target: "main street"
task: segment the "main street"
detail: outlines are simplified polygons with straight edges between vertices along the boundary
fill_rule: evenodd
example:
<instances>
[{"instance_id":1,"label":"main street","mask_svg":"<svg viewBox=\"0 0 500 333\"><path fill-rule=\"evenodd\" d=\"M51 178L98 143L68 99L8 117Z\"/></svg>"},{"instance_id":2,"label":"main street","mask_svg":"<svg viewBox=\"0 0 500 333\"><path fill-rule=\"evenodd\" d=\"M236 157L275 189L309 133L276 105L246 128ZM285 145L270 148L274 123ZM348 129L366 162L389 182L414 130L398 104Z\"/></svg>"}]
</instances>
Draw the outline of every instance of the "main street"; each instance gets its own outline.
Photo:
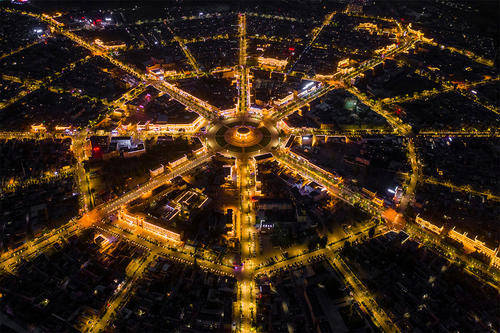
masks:
<instances>
[{"instance_id":1,"label":"main street","mask_svg":"<svg viewBox=\"0 0 500 333\"><path fill-rule=\"evenodd\" d=\"M408 160L409 160L411 167L411 173L408 184L405 190L405 192L400 202L399 209L400 214L404 214L408 204L414 197L414 193L416 188L417 183L420 177L421 171L421 166L417 156L414 142L413 138L408 138L406 143L407 147Z\"/></svg>"},{"instance_id":2,"label":"main street","mask_svg":"<svg viewBox=\"0 0 500 333\"><path fill-rule=\"evenodd\" d=\"M238 159L236 163L240 204L238 208L237 224L240 246L241 264L241 269L237 274L238 282L237 299L235 312L235 316L237 323L237 329L242 332L247 332L254 331L256 308L256 299L255 284L253 280L253 272L255 265L253 258L256 252L256 237L258 237L254 227L255 223L255 212L251 198L255 192L255 167L249 159Z\"/></svg>"},{"instance_id":3,"label":"main street","mask_svg":"<svg viewBox=\"0 0 500 333\"><path fill-rule=\"evenodd\" d=\"M59 169L55 171L47 171L39 176L37 177L33 177L22 180L16 180L13 178L9 181L7 185L0 189L0 194L3 192L11 192L24 187L36 184L48 183L68 177L74 172L74 168L68 166Z\"/></svg>"},{"instance_id":4,"label":"main street","mask_svg":"<svg viewBox=\"0 0 500 333\"><path fill-rule=\"evenodd\" d=\"M388 135L395 134L395 130L391 128L353 129L342 129L336 130L316 128L291 128L283 130L288 134L291 134L299 136L305 136L309 135L331 137L354 137L376 135Z\"/></svg>"},{"instance_id":5,"label":"main street","mask_svg":"<svg viewBox=\"0 0 500 333\"><path fill-rule=\"evenodd\" d=\"M51 17L45 14L41 15L20 11L10 9L6 9L6 11L14 12L34 17L50 25L53 31L62 34L79 45L88 49L95 55L101 56L128 73L137 77L146 82L150 83L157 89L166 93L195 112L208 119L214 119L218 118L218 109L204 101L176 87L175 85L163 80L158 79L152 75L140 73L138 70L114 58L107 51L96 45L87 42L72 32L62 27L60 23L55 20Z\"/></svg>"},{"instance_id":6,"label":"main street","mask_svg":"<svg viewBox=\"0 0 500 333\"><path fill-rule=\"evenodd\" d=\"M381 216L383 210L361 195L354 192L341 183L340 178L320 168L309 161L287 150L281 150L274 153L276 160L287 167L292 171L299 174L307 180L316 182L325 188L329 193L347 203L351 205L358 204L360 208L372 215L377 217Z\"/></svg>"},{"instance_id":7,"label":"main street","mask_svg":"<svg viewBox=\"0 0 500 333\"><path fill-rule=\"evenodd\" d=\"M108 235L123 239L137 246L147 249L151 249L158 252L162 255L177 261L193 265L194 263L203 269L208 270L216 274L223 275L234 276L233 265L225 265L217 263L209 258L204 257L195 253L195 250L187 247L182 243L170 241L144 229L129 224L119 220L111 222L100 223L95 226L97 230L100 230L104 235Z\"/></svg>"},{"instance_id":8,"label":"main street","mask_svg":"<svg viewBox=\"0 0 500 333\"><path fill-rule=\"evenodd\" d=\"M25 79L22 87L20 92L12 97L8 100L4 102L0 103L0 110L4 109L13 104L19 101L28 95L46 86L50 90L56 90L49 85L54 82L58 78L69 71L73 70L76 66L86 62L92 58L91 56L86 56L71 63L67 65L59 71L38 80L30 79Z\"/></svg>"},{"instance_id":9,"label":"main street","mask_svg":"<svg viewBox=\"0 0 500 333\"><path fill-rule=\"evenodd\" d=\"M236 84L237 82L238 98L237 113L244 114L246 113L250 106L250 73L249 69L247 65L247 47L246 22L246 14L239 14L238 19L239 43L239 62L237 67Z\"/></svg>"},{"instance_id":10,"label":"main street","mask_svg":"<svg viewBox=\"0 0 500 333\"><path fill-rule=\"evenodd\" d=\"M119 208L177 177L182 175L207 162L212 158L214 152L207 152L202 154L194 160L190 160L154 178L121 196L109 202L100 205L89 211L84 213L82 217L74 219L60 227L52 230L27 242L18 248L4 252L0 258L0 271L14 271L16 267L24 261L31 259L40 253L49 249L57 242L61 239L66 239L72 235L81 231L82 229L90 227Z\"/></svg>"},{"instance_id":11,"label":"main street","mask_svg":"<svg viewBox=\"0 0 500 333\"><path fill-rule=\"evenodd\" d=\"M80 233L81 229L76 218L58 228L52 230L32 240L27 242L15 249L4 252L0 258L0 273L9 272L13 273L19 265L28 260L31 260L39 254L48 250L56 243L69 237Z\"/></svg>"},{"instance_id":12,"label":"main street","mask_svg":"<svg viewBox=\"0 0 500 333\"><path fill-rule=\"evenodd\" d=\"M145 183L117 198L111 201L96 207L96 211L105 216L117 210L122 206L150 192L156 188L170 181L171 180L188 172L204 163L209 161L212 157L214 153L212 152L205 152L195 159L187 161L164 173L151 179Z\"/></svg>"},{"instance_id":13,"label":"main street","mask_svg":"<svg viewBox=\"0 0 500 333\"><path fill-rule=\"evenodd\" d=\"M338 82L339 85L343 82L347 82L351 79L356 77L364 72L377 66L389 58L397 55L397 54L405 52L414 47L418 39L408 37L404 44L393 49L381 55L361 63L357 68L346 74L338 72L332 75L332 81ZM274 119L279 120L285 118L306 105L333 90L336 89L336 85L324 83L322 86L312 91L304 97L293 99L285 105L275 108L274 112L272 116ZM388 121L403 127L403 124L398 124L396 120L389 117Z\"/></svg>"},{"instance_id":14,"label":"main street","mask_svg":"<svg viewBox=\"0 0 500 333\"><path fill-rule=\"evenodd\" d=\"M178 36L174 36L174 40L176 40L184 53L189 62L193 68L196 74L197 75L199 75L204 74L203 73L198 63L188 48L184 43L182 39ZM171 30L173 35L174 34L173 32L170 28L170 32Z\"/></svg>"},{"instance_id":15,"label":"main street","mask_svg":"<svg viewBox=\"0 0 500 333\"><path fill-rule=\"evenodd\" d=\"M75 174L78 187L80 191L80 196L81 206L82 212L86 212L93 206L92 199L92 195L89 178L85 171L83 162L87 159L85 150L87 135L87 131L82 129L77 135L72 138L72 143L71 148L74 156L76 160L76 167Z\"/></svg>"},{"instance_id":16,"label":"main street","mask_svg":"<svg viewBox=\"0 0 500 333\"><path fill-rule=\"evenodd\" d=\"M329 236L329 243L326 248L319 248L312 251L308 250L306 245L295 245L289 248L285 249L289 256L288 258L273 262L272 264L267 264L267 261L273 257L268 257L270 253L266 253L267 256L260 256L255 259L255 265L256 267L254 272L255 276L264 274L271 275L281 271L307 265L312 261L318 259L323 259L328 255L339 250L341 248L348 242L352 243L368 236L368 232L371 228L375 228L374 237L377 237L386 233L387 229L384 224L377 225L372 222L368 223L350 231L348 235L341 238L338 236L334 238Z\"/></svg>"},{"instance_id":17,"label":"main street","mask_svg":"<svg viewBox=\"0 0 500 333\"><path fill-rule=\"evenodd\" d=\"M381 103L377 103L370 99L365 95L360 93L358 89L353 87L347 89L350 93L357 97L362 103L366 105L372 110L378 114L386 119L388 123L392 126L399 135L409 135L411 132L411 126L407 124L402 122L402 120L393 113L387 110L383 107Z\"/></svg>"}]
</instances>

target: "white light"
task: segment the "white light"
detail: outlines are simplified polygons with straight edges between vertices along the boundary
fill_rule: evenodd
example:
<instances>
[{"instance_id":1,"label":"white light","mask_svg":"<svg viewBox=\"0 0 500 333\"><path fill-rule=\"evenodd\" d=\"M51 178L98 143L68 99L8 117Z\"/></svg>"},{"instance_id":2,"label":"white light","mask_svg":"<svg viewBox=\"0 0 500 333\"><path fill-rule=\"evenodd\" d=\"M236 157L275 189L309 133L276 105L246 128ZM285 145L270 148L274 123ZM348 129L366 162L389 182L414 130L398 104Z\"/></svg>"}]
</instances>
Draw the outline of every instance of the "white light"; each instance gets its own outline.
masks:
<instances>
[{"instance_id":1,"label":"white light","mask_svg":"<svg viewBox=\"0 0 500 333\"><path fill-rule=\"evenodd\" d=\"M310 82L304 86L303 90L305 90L312 86L313 84L314 86L314 82Z\"/></svg>"},{"instance_id":2,"label":"white light","mask_svg":"<svg viewBox=\"0 0 500 333\"><path fill-rule=\"evenodd\" d=\"M390 193L395 194L395 191L391 189L386 190Z\"/></svg>"},{"instance_id":3,"label":"white light","mask_svg":"<svg viewBox=\"0 0 500 333\"><path fill-rule=\"evenodd\" d=\"M113 18L107 17L106 16L105 21L110 22L112 19Z\"/></svg>"}]
</instances>

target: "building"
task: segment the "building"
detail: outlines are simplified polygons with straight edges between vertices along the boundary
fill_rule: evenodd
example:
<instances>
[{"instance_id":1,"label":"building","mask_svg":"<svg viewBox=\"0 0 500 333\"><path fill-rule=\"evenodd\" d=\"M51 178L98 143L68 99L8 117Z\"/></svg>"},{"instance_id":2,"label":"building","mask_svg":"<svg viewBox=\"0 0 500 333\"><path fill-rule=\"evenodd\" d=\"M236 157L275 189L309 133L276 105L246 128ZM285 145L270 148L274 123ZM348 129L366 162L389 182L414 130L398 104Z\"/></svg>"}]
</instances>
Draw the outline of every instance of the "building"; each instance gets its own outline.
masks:
<instances>
[{"instance_id":1,"label":"building","mask_svg":"<svg viewBox=\"0 0 500 333\"><path fill-rule=\"evenodd\" d=\"M258 62L260 66L261 67L265 69L276 70L281 70L285 68L288 62L286 59L280 60L280 59L265 57L258 57Z\"/></svg>"},{"instance_id":2,"label":"building","mask_svg":"<svg viewBox=\"0 0 500 333\"><path fill-rule=\"evenodd\" d=\"M109 136L91 136L88 141L90 148L89 146L91 153L91 158L98 159L103 158L103 155L107 153L109 145Z\"/></svg>"},{"instance_id":3,"label":"building","mask_svg":"<svg viewBox=\"0 0 500 333\"><path fill-rule=\"evenodd\" d=\"M138 214L132 214L128 212L124 209L120 209L118 218L134 226L138 226L159 236L167 239L172 241L181 242L181 234L167 229L165 227L154 224L146 220L146 217Z\"/></svg>"},{"instance_id":4,"label":"building","mask_svg":"<svg viewBox=\"0 0 500 333\"><path fill-rule=\"evenodd\" d=\"M150 176L153 177L157 176L164 172L165 170L164 166L162 165L161 164L158 168L151 170L150 168L149 172L150 170Z\"/></svg>"},{"instance_id":5,"label":"building","mask_svg":"<svg viewBox=\"0 0 500 333\"><path fill-rule=\"evenodd\" d=\"M115 150L119 151L123 149L127 149L127 150L131 149L132 145L132 137L130 136L114 136L116 137L111 137L110 143L109 148L110 146L110 150Z\"/></svg>"},{"instance_id":6,"label":"building","mask_svg":"<svg viewBox=\"0 0 500 333\"><path fill-rule=\"evenodd\" d=\"M178 123L175 124L171 123L162 123L164 122L152 123L148 122L144 123L137 123L137 131L139 132L148 133L146 132L158 134L163 133L174 133L172 134L181 133L193 133L197 131L201 128L206 124L206 120L200 116L192 123L188 124Z\"/></svg>"}]
</instances>

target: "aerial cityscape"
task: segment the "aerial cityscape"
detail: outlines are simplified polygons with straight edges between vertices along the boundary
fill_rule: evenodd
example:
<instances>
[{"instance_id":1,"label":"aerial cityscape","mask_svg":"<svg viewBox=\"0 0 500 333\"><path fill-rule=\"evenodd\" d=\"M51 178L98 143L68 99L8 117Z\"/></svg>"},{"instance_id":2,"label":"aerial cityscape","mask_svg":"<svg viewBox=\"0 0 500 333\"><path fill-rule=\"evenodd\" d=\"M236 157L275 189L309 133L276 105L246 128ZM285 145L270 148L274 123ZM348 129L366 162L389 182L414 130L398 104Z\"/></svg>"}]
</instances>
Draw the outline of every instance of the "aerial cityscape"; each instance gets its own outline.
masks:
<instances>
[{"instance_id":1,"label":"aerial cityscape","mask_svg":"<svg viewBox=\"0 0 500 333\"><path fill-rule=\"evenodd\" d=\"M491 0L435 0L413 1L365 0L196 1L192 0L140 1L86 1L0 0L0 332L290 332L500 332L500 2Z\"/></svg>"}]
</instances>

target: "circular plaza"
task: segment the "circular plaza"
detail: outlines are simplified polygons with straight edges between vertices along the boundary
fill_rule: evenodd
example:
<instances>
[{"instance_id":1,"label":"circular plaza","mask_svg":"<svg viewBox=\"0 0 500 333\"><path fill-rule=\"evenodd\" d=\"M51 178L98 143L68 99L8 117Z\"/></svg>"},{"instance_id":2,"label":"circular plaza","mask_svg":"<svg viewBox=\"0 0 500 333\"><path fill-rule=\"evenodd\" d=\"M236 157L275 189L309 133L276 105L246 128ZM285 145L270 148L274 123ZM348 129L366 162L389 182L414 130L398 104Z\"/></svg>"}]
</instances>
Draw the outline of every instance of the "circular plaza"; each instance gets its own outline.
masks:
<instances>
[{"instance_id":1,"label":"circular plaza","mask_svg":"<svg viewBox=\"0 0 500 333\"><path fill-rule=\"evenodd\" d=\"M279 143L278 132L275 125L271 123L265 122L258 118L242 117L234 117L222 121L212 125L207 132L207 143L211 148L215 149L221 153L235 157L249 157L264 153L269 151Z\"/></svg>"}]
</instances>

